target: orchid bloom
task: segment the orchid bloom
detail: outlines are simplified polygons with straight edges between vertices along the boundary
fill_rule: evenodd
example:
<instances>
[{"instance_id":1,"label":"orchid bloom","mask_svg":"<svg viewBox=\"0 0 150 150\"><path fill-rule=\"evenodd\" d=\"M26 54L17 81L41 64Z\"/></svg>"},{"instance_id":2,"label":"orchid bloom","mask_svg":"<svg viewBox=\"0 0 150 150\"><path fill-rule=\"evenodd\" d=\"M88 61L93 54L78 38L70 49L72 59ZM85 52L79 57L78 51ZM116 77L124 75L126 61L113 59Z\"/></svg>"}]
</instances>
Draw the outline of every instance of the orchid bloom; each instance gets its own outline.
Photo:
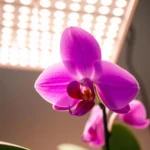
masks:
<instances>
[{"instance_id":1,"label":"orchid bloom","mask_svg":"<svg viewBox=\"0 0 150 150\"><path fill-rule=\"evenodd\" d=\"M95 105L92 110L91 113L91 114L85 126L82 137L81 138L84 142L89 144L90 146L95 147L101 147L103 146L105 142L104 135L104 130L103 119L103 115L102 111L99 107L98 105ZM107 112L108 114L108 111Z\"/></svg>"},{"instance_id":2,"label":"orchid bloom","mask_svg":"<svg viewBox=\"0 0 150 150\"><path fill-rule=\"evenodd\" d=\"M82 136L82 140L90 145L90 146L95 147L101 147L103 146L105 141L103 140L105 139L104 134L103 114L102 111L98 105L95 105L92 110L91 113L91 114L85 126ZM150 119L146 119L146 110L144 106L141 102L137 100L134 100L129 103L130 107L130 112L129 112L125 114L121 114L113 113L109 119L108 128L109 126L110 133L116 117L118 116L124 123L132 127L139 128L145 128L149 126L150 124ZM108 113L108 108L107 111L107 115Z\"/></svg>"},{"instance_id":3,"label":"orchid bloom","mask_svg":"<svg viewBox=\"0 0 150 150\"><path fill-rule=\"evenodd\" d=\"M129 112L125 114L118 114L119 118L125 123L135 128L145 128L149 126L150 124L150 119L146 119L146 110L143 104L138 100L134 100L129 103L131 104L129 104L131 109L130 112Z\"/></svg>"},{"instance_id":4,"label":"orchid bloom","mask_svg":"<svg viewBox=\"0 0 150 150\"><path fill-rule=\"evenodd\" d=\"M95 85L103 103L110 109L115 112L120 112L125 113L129 111L129 107L128 103L137 95L139 88L138 83L134 77L129 73L125 70L114 64L110 62L101 60L101 52L100 47L98 43L92 35L82 29L75 27L66 28L62 34L60 46L60 51L62 59L62 62L55 64L44 70L38 78L35 84L35 88L38 93L47 101L52 104L54 109L63 111L67 110L73 115L81 116L85 114L93 108L94 104L95 95L93 85Z\"/></svg>"}]
</instances>

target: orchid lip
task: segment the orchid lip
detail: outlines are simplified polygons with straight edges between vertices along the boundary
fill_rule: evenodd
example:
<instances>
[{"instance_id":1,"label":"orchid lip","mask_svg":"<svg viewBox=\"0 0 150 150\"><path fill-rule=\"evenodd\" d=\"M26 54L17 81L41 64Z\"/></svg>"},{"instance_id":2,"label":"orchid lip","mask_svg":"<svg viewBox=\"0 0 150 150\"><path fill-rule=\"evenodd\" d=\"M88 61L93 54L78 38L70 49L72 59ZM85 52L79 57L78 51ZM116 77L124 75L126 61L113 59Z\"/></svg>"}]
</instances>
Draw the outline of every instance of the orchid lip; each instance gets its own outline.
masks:
<instances>
[{"instance_id":1,"label":"orchid lip","mask_svg":"<svg viewBox=\"0 0 150 150\"><path fill-rule=\"evenodd\" d=\"M73 81L68 84L67 89L68 95L73 98L80 100L82 99L88 101L93 101L95 97L95 95L93 89L93 83L87 78L86 78L82 79L82 80L78 82L79 81Z\"/></svg>"}]
</instances>

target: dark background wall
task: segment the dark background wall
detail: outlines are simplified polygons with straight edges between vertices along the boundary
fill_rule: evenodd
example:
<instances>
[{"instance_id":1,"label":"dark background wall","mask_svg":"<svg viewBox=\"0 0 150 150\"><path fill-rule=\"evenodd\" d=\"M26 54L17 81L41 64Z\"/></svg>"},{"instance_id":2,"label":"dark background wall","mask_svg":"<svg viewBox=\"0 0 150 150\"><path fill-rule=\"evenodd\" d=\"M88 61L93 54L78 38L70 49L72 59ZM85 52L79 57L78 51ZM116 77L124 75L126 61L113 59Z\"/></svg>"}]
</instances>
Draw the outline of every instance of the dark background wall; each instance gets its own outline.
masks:
<instances>
[{"instance_id":1,"label":"dark background wall","mask_svg":"<svg viewBox=\"0 0 150 150\"><path fill-rule=\"evenodd\" d=\"M0 69L0 140L14 143L31 148L33 150L55 150L58 144L67 142L77 144L85 147L87 146L80 141L80 136L82 132L85 122L87 119L88 115L81 118L71 116L67 113L62 113L53 111L50 104L40 98L33 88L34 82L40 72L36 72L16 70ZM134 49L133 62L135 68L140 75L146 87L147 92L149 97L149 101L143 100L148 110L150 109L150 71L149 67L150 63L150 14L150 0L141 0L134 18L133 23L136 30L136 40ZM143 130L133 130L136 135L142 146L142 150L149 150L150 131L147 129ZM118 62L122 67L127 68L126 61L126 45L125 45L122 52Z\"/></svg>"}]
</instances>

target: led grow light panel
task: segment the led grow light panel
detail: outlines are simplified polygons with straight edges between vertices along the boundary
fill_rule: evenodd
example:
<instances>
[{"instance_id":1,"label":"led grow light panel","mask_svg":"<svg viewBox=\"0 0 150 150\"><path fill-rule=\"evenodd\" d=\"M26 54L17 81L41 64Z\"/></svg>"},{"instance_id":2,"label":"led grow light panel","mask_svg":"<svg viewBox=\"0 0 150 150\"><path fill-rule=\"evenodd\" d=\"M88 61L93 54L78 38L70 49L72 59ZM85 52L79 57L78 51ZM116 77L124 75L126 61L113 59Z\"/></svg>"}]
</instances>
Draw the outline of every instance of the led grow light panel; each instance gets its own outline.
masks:
<instances>
[{"instance_id":1,"label":"led grow light panel","mask_svg":"<svg viewBox=\"0 0 150 150\"><path fill-rule=\"evenodd\" d=\"M137 4L137 0L1 0L0 3L0 66L7 67L21 68L28 69L42 69L60 60L59 48L60 38L62 32L66 27L73 26L81 27L91 33L98 41L101 47L102 51L102 55L103 59L108 60L115 62L117 59L123 43L135 9Z\"/></svg>"}]
</instances>

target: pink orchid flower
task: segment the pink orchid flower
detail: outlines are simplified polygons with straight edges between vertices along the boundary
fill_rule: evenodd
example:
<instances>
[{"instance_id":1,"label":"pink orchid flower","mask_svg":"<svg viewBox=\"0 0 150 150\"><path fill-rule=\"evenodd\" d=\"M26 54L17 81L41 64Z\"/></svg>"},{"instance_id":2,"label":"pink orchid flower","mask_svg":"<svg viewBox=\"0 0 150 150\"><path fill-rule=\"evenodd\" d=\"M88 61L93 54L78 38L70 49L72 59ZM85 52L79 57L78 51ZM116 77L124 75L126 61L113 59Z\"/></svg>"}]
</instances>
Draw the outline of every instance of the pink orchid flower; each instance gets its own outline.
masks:
<instances>
[{"instance_id":1,"label":"pink orchid flower","mask_svg":"<svg viewBox=\"0 0 150 150\"><path fill-rule=\"evenodd\" d=\"M44 70L38 78L35 84L35 88L38 93L47 101L52 104L55 110L69 111L73 115L81 116L85 114L91 110L95 103L94 101L95 95L93 85L96 85L98 91L102 101L108 108L115 112L120 112L125 113L129 111L129 107L128 103L137 95L139 88L138 83L134 77L129 73L125 70L114 64L108 61L101 60L101 52L100 47L98 43L92 35L82 29L75 27L66 28L62 34L60 46L60 51L62 59L62 62L55 64Z\"/></svg>"},{"instance_id":2,"label":"pink orchid flower","mask_svg":"<svg viewBox=\"0 0 150 150\"><path fill-rule=\"evenodd\" d=\"M99 147L103 146L105 142L104 133L103 119L103 115L102 111L99 107L98 105L95 105L92 110L91 113L91 114L85 126L81 139L85 142L89 144L90 146L95 147ZM108 111L107 112L108 114Z\"/></svg>"},{"instance_id":3,"label":"pink orchid flower","mask_svg":"<svg viewBox=\"0 0 150 150\"><path fill-rule=\"evenodd\" d=\"M105 141L104 132L103 116L102 111L98 105L97 105L95 106L94 106L91 112L91 114L85 126L82 136L82 140L90 145L90 146L95 147L101 147L103 146ZM137 100L134 100L129 103L130 107L130 112L129 112L125 114L119 114L113 113L109 120L109 123L108 128L110 124L112 126L108 129L111 130L116 117L119 116L120 119L126 124L132 127L139 128L145 128L149 126L150 124L150 119L146 119L146 110L144 106L141 102ZM107 115L108 113L108 108L107 110Z\"/></svg>"},{"instance_id":4,"label":"pink orchid flower","mask_svg":"<svg viewBox=\"0 0 150 150\"><path fill-rule=\"evenodd\" d=\"M129 105L130 105L130 110L131 108L130 112L129 112L125 114L118 114L119 118L125 123L135 128L145 128L149 126L150 124L150 119L146 119L146 110L143 104L138 100L134 100L132 101L131 101Z\"/></svg>"}]
</instances>

